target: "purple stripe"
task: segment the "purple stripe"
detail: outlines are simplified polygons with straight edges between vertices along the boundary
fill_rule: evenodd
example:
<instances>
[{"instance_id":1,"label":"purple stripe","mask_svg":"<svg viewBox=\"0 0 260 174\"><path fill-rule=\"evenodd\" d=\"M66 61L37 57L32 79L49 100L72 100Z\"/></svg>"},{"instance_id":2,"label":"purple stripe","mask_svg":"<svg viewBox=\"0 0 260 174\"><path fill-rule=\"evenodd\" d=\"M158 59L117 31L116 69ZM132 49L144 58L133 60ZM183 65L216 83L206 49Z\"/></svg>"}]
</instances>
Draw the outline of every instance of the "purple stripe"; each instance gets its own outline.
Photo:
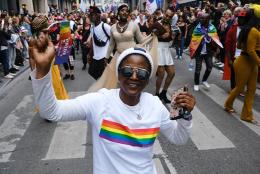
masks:
<instances>
[{"instance_id":1,"label":"purple stripe","mask_svg":"<svg viewBox=\"0 0 260 174\"><path fill-rule=\"evenodd\" d=\"M134 143L130 143L130 142L123 141L109 137L103 135L99 135L100 137L108 140L113 142L127 145L138 147L148 147L152 145L154 143L147 145L142 145Z\"/></svg>"}]
</instances>

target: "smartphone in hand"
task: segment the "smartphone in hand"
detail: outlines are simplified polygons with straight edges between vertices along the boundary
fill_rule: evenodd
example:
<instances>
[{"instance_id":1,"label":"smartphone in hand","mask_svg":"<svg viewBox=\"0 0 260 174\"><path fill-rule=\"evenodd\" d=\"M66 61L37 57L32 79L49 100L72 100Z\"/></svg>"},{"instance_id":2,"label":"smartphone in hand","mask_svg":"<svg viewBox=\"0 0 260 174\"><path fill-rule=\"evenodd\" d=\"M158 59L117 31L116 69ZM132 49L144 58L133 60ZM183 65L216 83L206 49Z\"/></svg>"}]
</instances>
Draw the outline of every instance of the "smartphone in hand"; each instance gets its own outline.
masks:
<instances>
[{"instance_id":1,"label":"smartphone in hand","mask_svg":"<svg viewBox=\"0 0 260 174\"><path fill-rule=\"evenodd\" d=\"M170 114L171 119L175 118L173 117L177 117L181 114L179 113L184 113L186 108L184 108L177 106L176 102L175 104L175 99L178 95L179 93L183 92L187 92L188 90L188 88L186 84L184 87L179 89L175 91L174 92L171 99L171 103Z\"/></svg>"}]
</instances>

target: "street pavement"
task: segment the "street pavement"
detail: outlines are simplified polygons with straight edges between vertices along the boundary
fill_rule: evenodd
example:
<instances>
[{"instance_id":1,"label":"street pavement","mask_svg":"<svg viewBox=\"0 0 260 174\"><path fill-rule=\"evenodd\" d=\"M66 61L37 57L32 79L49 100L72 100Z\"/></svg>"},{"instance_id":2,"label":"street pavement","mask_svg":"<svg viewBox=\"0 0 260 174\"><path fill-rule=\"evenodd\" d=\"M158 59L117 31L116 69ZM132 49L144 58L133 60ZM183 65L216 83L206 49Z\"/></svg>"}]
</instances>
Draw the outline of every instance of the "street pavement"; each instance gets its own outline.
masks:
<instances>
[{"instance_id":1,"label":"street pavement","mask_svg":"<svg viewBox=\"0 0 260 174\"><path fill-rule=\"evenodd\" d=\"M200 85L200 92L193 92L193 79L194 71L188 71L189 58L185 54L183 60L175 60L176 75L168 92L168 96L175 90L187 84L190 92L195 96L197 101L196 106L193 112L193 129L191 135L191 139L185 145L181 146L171 145L162 135L157 139L154 146L154 162L157 168L158 174L230 174L260 174L260 127L244 122L239 119L239 113L241 112L243 101L243 97L238 97L234 105L237 113L233 114L226 113L223 109L223 104L228 94L229 88L229 82L221 80L222 76L217 69L213 70L208 82L210 83L211 88L207 89ZM28 79L29 73L29 69L25 68L23 72L14 79L5 83L0 88L0 174L68 174L92 174L92 153L91 126L82 121L59 123L48 123L39 117L39 115L35 110L35 106L32 91L31 83ZM65 80L64 83L68 91L71 98L85 94L88 88L94 81L87 72L81 70L82 64L78 54L75 64L76 68L75 73L75 80ZM254 115L260 123L260 93L258 88L256 93L254 105ZM155 93L155 77L149 83L145 90L151 93Z\"/></svg>"}]
</instances>

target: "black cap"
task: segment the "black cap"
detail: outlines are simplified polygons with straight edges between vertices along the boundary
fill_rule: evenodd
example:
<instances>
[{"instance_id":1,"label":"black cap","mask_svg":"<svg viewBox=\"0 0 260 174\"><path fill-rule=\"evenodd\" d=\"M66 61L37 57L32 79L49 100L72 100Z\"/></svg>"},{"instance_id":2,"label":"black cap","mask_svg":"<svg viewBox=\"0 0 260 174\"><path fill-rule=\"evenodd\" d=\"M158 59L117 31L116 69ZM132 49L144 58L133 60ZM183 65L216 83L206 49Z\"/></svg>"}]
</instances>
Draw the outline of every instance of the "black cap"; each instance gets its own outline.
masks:
<instances>
[{"instance_id":1,"label":"black cap","mask_svg":"<svg viewBox=\"0 0 260 174\"><path fill-rule=\"evenodd\" d=\"M96 6L90 6L89 13L94 13L101 14L101 10Z\"/></svg>"}]
</instances>

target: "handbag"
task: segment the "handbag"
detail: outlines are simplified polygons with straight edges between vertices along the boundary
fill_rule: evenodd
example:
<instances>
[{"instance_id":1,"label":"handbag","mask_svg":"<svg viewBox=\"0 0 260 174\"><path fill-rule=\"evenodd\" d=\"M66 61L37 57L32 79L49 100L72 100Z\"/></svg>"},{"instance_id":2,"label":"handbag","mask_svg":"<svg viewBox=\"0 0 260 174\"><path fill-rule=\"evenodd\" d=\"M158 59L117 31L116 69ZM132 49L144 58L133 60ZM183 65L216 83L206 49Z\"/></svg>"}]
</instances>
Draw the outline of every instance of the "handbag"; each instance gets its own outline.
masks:
<instances>
[{"instance_id":1,"label":"handbag","mask_svg":"<svg viewBox=\"0 0 260 174\"><path fill-rule=\"evenodd\" d=\"M109 36L104 28L104 23L102 23L102 29L105 34L107 38L107 40L105 41L102 40L97 37L95 33L94 28L93 29L93 38L95 45L99 46L100 47L104 47L109 39L110 39L110 36Z\"/></svg>"}]
</instances>

